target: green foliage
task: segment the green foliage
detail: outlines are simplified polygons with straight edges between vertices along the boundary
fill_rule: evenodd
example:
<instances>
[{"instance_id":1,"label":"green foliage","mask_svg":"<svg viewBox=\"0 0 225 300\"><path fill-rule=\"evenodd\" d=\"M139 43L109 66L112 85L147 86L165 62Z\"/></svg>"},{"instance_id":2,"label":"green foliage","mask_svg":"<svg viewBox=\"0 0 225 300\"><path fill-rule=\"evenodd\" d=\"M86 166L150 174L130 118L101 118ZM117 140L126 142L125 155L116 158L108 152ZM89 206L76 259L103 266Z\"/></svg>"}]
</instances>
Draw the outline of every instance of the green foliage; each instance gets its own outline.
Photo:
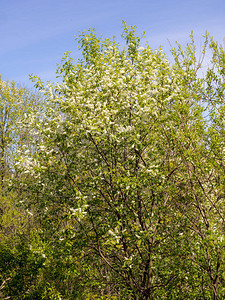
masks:
<instances>
[{"instance_id":1,"label":"green foliage","mask_svg":"<svg viewBox=\"0 0 225 300\"><path fill-rule=\"evenodd\" d=\"M127 26L124 21L122 36L127 46L123 49L114 39L105 39L97 36L93 29L79 34L77 38L83 58L75 64L69 53L65 53L57 72L63 83L44 85L39 78L33 77L37 87L42 90L47 100L44 111L38 120L36 113L28 114L24 127L29 133L29 127L38 137L31 148L28 142L19 153L15 170L20 174L19 180L13 181L14 186L22 192L23 205L34 218L33 231L34 238L28 239L33 249L38 248L39 254L23 246L21 251L28 274L22 266L20 276L25 276L27 283L19 288L23 291L40 291L39 299L184 299L221 299L225 298L224 231L224 87L224 51L207 33L201 57L197 60L194 36L190 34L190 41L184 49L178 44L171 50L174 60L171 64L162 49L154 50L146 43L144 47L135 27ZM211 51L211 63L204 75L199 76L206 51ZM7 263L3 280L13 277L4 285L9 288L14 277L9 273L17 267ZM15 249L5 261L15 261Z\"/></svg>"},{"instance_id":2,"label":"green foliage","mask_svg":"<svg viewBox=\"0 0 225 300\"><path fill-rule=\"evenodd\" d=\"M45 259L39 254L32 252L26 239L23 235L13 248L8 245L4 243L0 243L0 260L1 282L8 278L8 280L4 288L3 292L8 296L13 299L33 299L32 297L35 287L39 273L39 271L43 266Z\"/></svg>"},{"instance_id":3,"label":"green foliage","mask_svg":"<svg viewBox=\"0 0 225 300\"><path fill-rule=\"evenodd\" d=\"M18 150L22 148L24 144L31 146L32 137L31 133L28 133L24 126L23 128L19 125L22 123L26 116L32 109L32 112L37 111L39 106L41 102L41 99L37 94L19 86L14 82L3 81L0 75L0 169L1 189L5 188L4 187L4 183L10 173L11 175L14 170L14 166Z\"/></svg>"}]
</instances>

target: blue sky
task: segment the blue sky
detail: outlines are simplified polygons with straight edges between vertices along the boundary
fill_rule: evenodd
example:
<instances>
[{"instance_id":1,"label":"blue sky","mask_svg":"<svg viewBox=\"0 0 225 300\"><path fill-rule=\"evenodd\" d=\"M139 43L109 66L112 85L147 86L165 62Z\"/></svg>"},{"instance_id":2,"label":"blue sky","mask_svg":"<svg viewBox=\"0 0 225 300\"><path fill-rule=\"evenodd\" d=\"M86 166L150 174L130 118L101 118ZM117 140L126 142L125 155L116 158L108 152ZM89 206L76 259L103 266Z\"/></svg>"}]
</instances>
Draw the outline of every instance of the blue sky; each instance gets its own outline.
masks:
<instances>
[{"instance_id":1,"label":"blue sky","mask_svg":"<svg viewBox=\"0 0 225 300\"><path fill-rule=\"evenodd\" d=\"M150 44L154 49L161 44L168 54L169 50L168 38L172 44L177 40L182 43L188 39L189 33L193 30L200 48L201 36L207 31L218 41L222 43L225 36L225 0L135 0L29 0L0 0L0 73L4 80L14 80L27 86L33 86L29 81L28 73L32 73L41 77L44 81L49 80L54 81L56 68L65 51L72 51L74 58L79 56L74 35L90 27L95 28L98 34L103 34L104 37L110 37L114 35L119 39L122 32L122 19L130 25L136 25L139 32L145 31Z\"/></svg>"}]
</instances>

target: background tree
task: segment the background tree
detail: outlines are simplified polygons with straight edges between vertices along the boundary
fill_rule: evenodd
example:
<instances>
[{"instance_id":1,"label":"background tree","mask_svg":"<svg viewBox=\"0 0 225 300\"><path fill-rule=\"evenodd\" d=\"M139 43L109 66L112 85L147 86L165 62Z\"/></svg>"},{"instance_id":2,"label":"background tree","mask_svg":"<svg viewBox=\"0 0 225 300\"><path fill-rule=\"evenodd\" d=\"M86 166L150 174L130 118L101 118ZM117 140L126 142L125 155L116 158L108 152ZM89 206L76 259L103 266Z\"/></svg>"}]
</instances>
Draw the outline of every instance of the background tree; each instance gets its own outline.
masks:
<instances>
[{"instance_id":1,"label":"background tree","mask_svg":"<svg viewBox=\"0 0 225 300\"><path fill-rule=\"evenodd\" d=\"M35 226L31 212L28 211L19 205L23 200L24 195L21 190L12 190L12 180L16 178L19 180L18 173L16 173L15 165L20 152L22 153L24 148L29 149L32 154L34 151L34 141L36 137L32 128L26 129L23 123L29 113L41 111L42 99L38 93L18 85L14 82L3 81L0 77L0 177L1 181L0 188L0 277L1 290L0 299L34 299L40 280L39 272L45 260L43 256L36 250L41 246L37 246L37 235L35 235Z\"/></svg>"}]
</instances>

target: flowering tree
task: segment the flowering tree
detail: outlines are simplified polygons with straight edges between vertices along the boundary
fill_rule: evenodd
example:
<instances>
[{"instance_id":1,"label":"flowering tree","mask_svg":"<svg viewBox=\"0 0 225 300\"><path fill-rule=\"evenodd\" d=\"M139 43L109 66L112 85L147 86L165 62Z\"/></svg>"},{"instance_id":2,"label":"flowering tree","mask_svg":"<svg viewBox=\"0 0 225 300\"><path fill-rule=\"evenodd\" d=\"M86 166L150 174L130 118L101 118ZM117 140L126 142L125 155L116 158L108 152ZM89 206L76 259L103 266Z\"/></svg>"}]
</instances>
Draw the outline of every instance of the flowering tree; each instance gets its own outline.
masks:
<instances>
[{"instance_id":1,"label":"flowering tree","mask_svg":"<svg viewBox=\"0 0 225 300\"><path fill-rule=\"evenodd\" d=\"M152 50L148 44L142 47L141 38L135 33L135 27L129 27L124 23L123 37L127 46L123 48L113 39L101 39L91 30L80 34L78 40L84 57L75 64L67 52L58 70L63 83L44 87L39 78L33 78L48 98L48 104L44 115L38 126L40 138L36 154L32 156L27 152L18 167L29 176L22 185L27 191L27 203L42 224L42 232L51 244L52 253L46 249L47 256L59 259L63 265L69 264L73 271L64 275L61 292L70 278L80 297L87 294L124 299L176 299L181 296L189 298L218 299L224 295L224 208L223 184L224 178L223 158L224 130L223 125L224 103L224 51L207 36L202 53L203 57L208 46L212 49L212 65L203 77L198 76L202 61L197 61L193 37L183 52L180 46L173 50L174 62L170 63L162 49ZM68 297L74 297L76 292L71 286L62 292Z\"/></svg>"}]
</instances>

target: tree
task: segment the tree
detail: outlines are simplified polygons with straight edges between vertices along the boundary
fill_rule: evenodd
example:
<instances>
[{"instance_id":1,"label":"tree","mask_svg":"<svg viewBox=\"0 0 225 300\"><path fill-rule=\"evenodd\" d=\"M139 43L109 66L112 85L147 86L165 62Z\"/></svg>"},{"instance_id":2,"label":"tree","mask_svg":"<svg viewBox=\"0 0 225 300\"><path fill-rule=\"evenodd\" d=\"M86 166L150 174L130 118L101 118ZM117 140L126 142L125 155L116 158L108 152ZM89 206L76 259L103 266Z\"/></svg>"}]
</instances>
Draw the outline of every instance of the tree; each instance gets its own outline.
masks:
<instances>
[{"instance_id":1,"label":"tree","mask_svg":"<svg viewBox=\"0 0 225 300\"><path fill-rule=\"evenodd\" d=\"M32 113L39 111L43 99L37 93L20 86L13 82L3 81L0 76L0 254L0 299L8 299L12 297L16 297L16 299L25 299L25 295L34 299L34 291L40 282L39 271L43 267L44 259L40 253L36 253L32 248L37 248L34 241L34 232L35 226L30 212L25 210L19 205L22 201L24 196L21 190L12 190L12 179L16 178L19 179L15 169L16 160L18 159L19 154L25 147L30 150L30 154L34 152L34 146L33 142L35 138L32 128L26 129L22 124L32 109Z\"/></svg>"},{"instance_id":2,"label":"tree","mask_svg":"<svg viewBox=\"0 0 225 300\"><path fill-rule=\"evenodd\" d=\"M197 76L202 62L197 60L193 36L184 50L179 46L173 49L174 62L170 63L162 49L152 50L148 44L141 48L141 38L136 34L135 27L129 27L124 23L123 37L127 45L124 49L112 39L99 39L93 30L79 34L78 40L84 57L75 64L67 52L58 70L62 84L44 86L38 78L33 78L49 99L44 116L38 127L39 140L36 154L24 156L20 171L29 174L25 182L19 184L25 189L29 208L39 219L44 237L51 245L53 262L56 257L64 262L63 287L61 278L56 279L61 293L67 297L94 295L122 299L175 299L179 297L191 299L219 299L224 296L224 203L223 180L224 176L223 157L224 76L224 50L206 36L202 52L203 58L208 46L212 51L212 64L203 78ZM71 272L66 274L66 261L71 267ZM68 284L73 277L73 286Z\"/></svg>"},{"instance_id":3,"label":"tree","mask_svg":"<svg viewBox=\"0 0 225 300\"><path fill-rule=\"evenodd\" d=\"M19 149L21 149L24 144L28 145L33 138L33 136L27 132L20 125L30 111L40 111L41 99L40 95L36 94L28 89L18 85L13 81L11 82L3 81L0 76L0 166L1 188L5 187L4 186L4 182L14 170L14 165L16 161L16 156Z\"/></svg>"},{"instance_id":4,"label":"tree","mask_svg":"<svg viewBox=\"0 0 225 300\"><path fill-rule=\"evenodd\" d=\"M20 151L25 147L30 150L30 152L34 151L33 146L33 141L35 137L30 127L28 132L23 125L23 128L21 125L24 121L27 115L32 111L32 113L40 111L40 108L42 100L40 96L24 87L22 88L13 81L12 82L4 81L0 78L0 193L1 203L0 207L1 215L1 236L4 235L16 236L17 234L14 235L14 231L20 231L19 227L19 223L24 223L19 219L23 219L23 215L16 206L16 203L20 197L18 191L14 192L9 191L10 186L9 182L11 178L16 177L15 167L16 161Z\"/></svg>"}]
</instances>

